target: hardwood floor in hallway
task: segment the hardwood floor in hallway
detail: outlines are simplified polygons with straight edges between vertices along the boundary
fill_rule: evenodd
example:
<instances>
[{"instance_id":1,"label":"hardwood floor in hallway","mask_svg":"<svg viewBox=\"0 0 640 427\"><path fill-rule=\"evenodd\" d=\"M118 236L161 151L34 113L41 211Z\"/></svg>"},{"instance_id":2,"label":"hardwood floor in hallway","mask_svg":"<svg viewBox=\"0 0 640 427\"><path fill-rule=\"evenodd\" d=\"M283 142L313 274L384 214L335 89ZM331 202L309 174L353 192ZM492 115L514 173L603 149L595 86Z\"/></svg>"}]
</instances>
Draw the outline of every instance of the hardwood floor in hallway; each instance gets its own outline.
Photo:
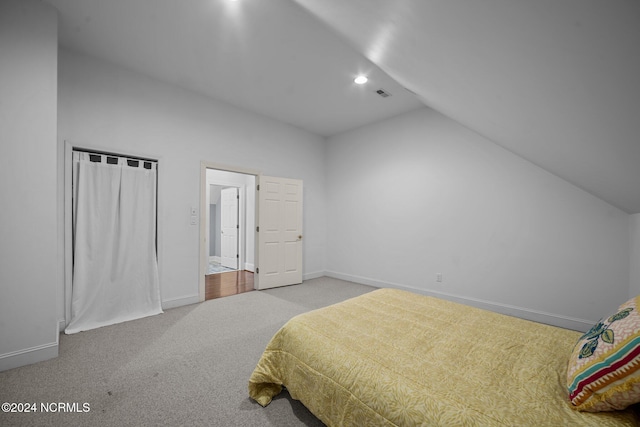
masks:
<instances>
[{"instance_id":1,"label":"hardwood floor in hallway","mask_svg":"<svg viewBox=\"0 0 640 427\"><path fill-rule=\"evenodd\" d=\"M255 290L254 289L254 273L246 270L236 271L205 275L205 301L208 300L234 295Z\"/></svg>"}]
</instances>

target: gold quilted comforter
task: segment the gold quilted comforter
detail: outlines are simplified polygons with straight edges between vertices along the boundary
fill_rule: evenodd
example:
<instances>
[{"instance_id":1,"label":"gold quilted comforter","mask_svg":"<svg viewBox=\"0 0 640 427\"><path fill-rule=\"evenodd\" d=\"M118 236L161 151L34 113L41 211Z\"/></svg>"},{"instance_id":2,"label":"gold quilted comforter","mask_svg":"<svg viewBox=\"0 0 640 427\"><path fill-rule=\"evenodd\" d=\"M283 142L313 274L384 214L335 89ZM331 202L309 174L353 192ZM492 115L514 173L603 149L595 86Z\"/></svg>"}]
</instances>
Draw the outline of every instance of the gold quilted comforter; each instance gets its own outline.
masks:
<instances>
[{"instance_id":1,"label":"gold quilted comforter","mask_svg":"<svg viewBox=\"0 0 640 427\"><path fill-rule=\"evenodd\" d=\"M581 333L532 322L408 292L390 289L381 289L341 303L294 317L272 338L249 380L249 395L264 407L286 386L293 399L299 399L312 413L329 426L585 426L633 426L639 423L631 411L600 413L583 413L573 410L568 401L565 381L568 357Z\"/></svg>"}]
</instances>

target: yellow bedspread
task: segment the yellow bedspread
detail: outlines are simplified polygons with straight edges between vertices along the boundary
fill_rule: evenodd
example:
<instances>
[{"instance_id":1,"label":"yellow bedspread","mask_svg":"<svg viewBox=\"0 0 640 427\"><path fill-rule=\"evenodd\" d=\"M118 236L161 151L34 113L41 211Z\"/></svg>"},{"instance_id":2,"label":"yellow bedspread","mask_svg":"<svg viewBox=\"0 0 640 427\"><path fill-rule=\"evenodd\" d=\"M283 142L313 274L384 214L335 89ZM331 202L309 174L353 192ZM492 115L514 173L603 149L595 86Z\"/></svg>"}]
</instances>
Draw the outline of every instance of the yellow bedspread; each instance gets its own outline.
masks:
<instances>
[{"instance_id":1,"label":"yellow bedspread","mask_svg":"<svg viewBox=\"0 0 640 427\"><path fill-rule=\"evenodd\" d=\"M273 337L250 378L249 395L264 407L285 386L294 399L298 399L313 413L328 426L544 426L633 426L639 423L631 411L604 413L583 413L573 410L568 402L565 380L568 357L580 333L494 313L438 299L392 289L381 289L350 300L294 317Z\"/></svg>"}]
</instances>

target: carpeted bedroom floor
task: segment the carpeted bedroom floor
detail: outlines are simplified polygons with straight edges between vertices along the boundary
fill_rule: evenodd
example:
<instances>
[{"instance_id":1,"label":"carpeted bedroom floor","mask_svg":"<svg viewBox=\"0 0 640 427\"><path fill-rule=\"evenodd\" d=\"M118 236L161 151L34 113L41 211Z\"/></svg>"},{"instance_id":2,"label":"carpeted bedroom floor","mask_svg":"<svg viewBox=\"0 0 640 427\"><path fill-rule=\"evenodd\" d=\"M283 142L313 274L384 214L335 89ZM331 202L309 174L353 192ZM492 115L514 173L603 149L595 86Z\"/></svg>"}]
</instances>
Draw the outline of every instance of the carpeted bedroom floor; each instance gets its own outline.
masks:
<instances>
[{"instance_id":1,"label":"carpeted bedroom floor","mask_svg":"<svg viewBox=\"0 0 640 427\"><path fill-rule=\"evenodd\" d=\"M0 402L35 403L38 413L0 413L0 426L311 426L323 425L304 406L284 392L264 409L249 398L247 392L247 381L270 338L288 319L298 314L366 293L375 288L325 277L307 281L299 285L241 294L169 310L160 315L76 334L60 336L60 354L58 358L0 373ZM78 411L41 413L41 403L61 402Z\"/></svg>"}]
</instances>

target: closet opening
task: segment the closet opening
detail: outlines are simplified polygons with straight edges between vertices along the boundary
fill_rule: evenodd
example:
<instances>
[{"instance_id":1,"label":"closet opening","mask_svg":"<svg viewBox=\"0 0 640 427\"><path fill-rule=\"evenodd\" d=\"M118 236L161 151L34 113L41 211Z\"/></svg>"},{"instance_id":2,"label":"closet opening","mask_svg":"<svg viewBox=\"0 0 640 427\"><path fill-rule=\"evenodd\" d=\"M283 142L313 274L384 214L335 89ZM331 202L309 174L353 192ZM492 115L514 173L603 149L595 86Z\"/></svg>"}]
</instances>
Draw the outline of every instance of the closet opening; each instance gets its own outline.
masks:
<instances>
[{"instance_id":1,"label":"closet opening","mask_svg":"<svg viewBox=\"0 0 640 427\"><path fill-rule=\"evenodd\" d=\"M158 258L158 161L149 158L76 147L66 141L65 146L64 192L65 254L65 284L63 306L64 319L59 326L68 334L162 313L161 303Z\"/></svg>"}]
</instances>

